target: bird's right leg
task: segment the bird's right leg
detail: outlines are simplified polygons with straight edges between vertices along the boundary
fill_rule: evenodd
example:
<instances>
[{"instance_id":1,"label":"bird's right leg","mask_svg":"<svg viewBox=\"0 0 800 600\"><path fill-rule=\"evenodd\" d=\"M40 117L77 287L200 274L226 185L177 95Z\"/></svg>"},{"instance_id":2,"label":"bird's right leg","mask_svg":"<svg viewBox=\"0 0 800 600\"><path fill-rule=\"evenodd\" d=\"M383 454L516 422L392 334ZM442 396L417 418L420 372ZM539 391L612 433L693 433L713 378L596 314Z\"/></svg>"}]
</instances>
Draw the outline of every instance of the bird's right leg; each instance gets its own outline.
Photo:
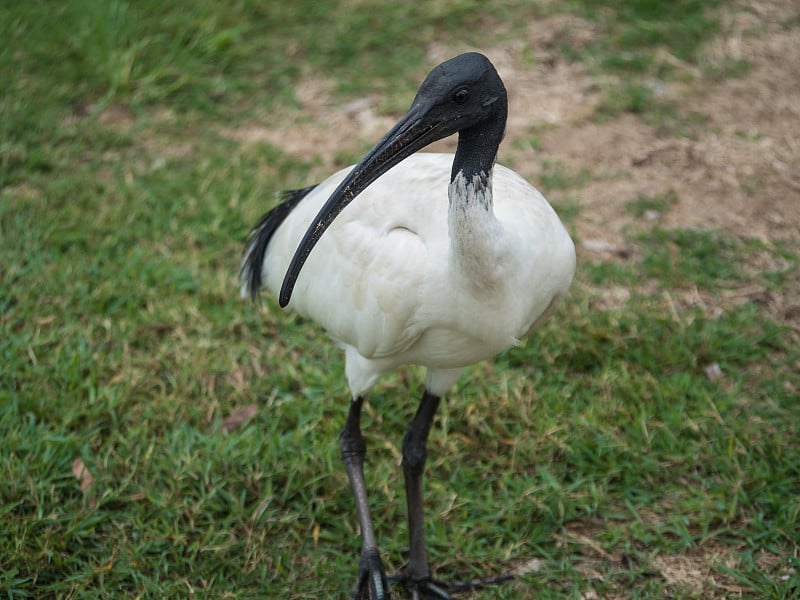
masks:
<instances>
[{"instance_id":1,"label":"bird's right leg","mask_svg":"<svg viewBox=\"0 0 800 600\"><path fill-rule=\"evenodd\" d=\"M339 438L342 455L354 499L362 537L362 547L357 584L352 595L352 600L361 600L367 598L371 600L388 600L390 593L389 584L380 557L372 524L364 479L363 467L366 448L360 429L360 420L363 398L359 396L352 401L346 422Z\"/></svg>"}]
</instances>

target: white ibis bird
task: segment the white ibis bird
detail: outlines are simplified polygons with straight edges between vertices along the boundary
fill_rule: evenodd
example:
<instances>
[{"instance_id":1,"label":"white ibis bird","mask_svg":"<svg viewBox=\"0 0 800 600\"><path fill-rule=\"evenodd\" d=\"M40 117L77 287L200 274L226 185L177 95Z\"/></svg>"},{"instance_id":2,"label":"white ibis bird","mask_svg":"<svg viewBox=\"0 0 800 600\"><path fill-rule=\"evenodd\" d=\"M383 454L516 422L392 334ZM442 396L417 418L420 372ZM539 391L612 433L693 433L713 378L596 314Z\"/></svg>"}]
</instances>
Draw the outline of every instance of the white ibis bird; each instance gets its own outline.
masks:
<instances>
[{"instance_id":1,"label":"white ibis bird","mask_svg":"<svg viewBox=\"0 0 800 600\"><path fill-rule=\"evenodd\" d=\"M570 287L575 268L575 246L555 212L539 192L513 171L494 163L507 121L507 93L492 63L479 53L466 53L440 64L426 77L406 115L353 167L340 171L318 185L284 194L284 201L264 216L252 231L241 268L242 296L256 295L263 286L279 296L279 302L318 323L346 352L345 374L353 397L339 443L354 498L363 543L353 599L385 600L391 592L376 543L363 474L365 446L359 426L364 396L383 374L409 363L427 367L425 390L401 447L407 501L410 549L408 563L397 578L414 598L450 598L447 585L432 578L424 542L422 477L427 455L427 439L441 398L456 381L464 367L492 357L516 343L549 315ZM412 154L436 140L458 133L456 154Z\"/></svg>"}]
</instances>

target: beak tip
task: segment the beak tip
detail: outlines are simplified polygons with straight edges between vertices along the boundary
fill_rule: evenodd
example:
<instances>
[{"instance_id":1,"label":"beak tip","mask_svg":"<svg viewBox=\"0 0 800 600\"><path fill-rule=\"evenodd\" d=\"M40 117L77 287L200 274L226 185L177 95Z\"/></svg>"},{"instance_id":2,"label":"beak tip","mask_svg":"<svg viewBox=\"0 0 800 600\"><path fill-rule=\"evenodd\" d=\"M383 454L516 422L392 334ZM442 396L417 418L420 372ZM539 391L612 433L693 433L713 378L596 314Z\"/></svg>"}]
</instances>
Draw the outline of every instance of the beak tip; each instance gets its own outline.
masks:
<instances>
[{"instance_id":1,"label":"beak tip","mask_svg":"<svg viewBox=\"0 0 800 600\"><path fill-rule=\"evenodd\" d=\"M292 293L294 285L294 281L290 280L290 278L287 273L287 277L285 278L278 296L278 303L281 308L285 308L288 304L291 298Z\"/></svg>"}]
</instances>

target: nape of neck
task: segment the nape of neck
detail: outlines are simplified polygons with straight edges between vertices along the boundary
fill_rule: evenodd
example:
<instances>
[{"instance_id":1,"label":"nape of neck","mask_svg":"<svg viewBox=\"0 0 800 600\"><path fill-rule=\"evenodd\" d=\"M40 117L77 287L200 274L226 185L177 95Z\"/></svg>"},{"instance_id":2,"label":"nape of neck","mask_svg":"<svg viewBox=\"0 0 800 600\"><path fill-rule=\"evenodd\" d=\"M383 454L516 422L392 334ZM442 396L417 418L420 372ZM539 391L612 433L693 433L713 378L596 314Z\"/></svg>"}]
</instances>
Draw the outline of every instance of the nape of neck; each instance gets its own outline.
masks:
<instances>
[{"instance_id":1,"label":"nape of neck","mask_svg":"<svg viewBox=\"0 0 800 600\"><path fill-rule=\"evenodd\" d=\"M504 136L507 118L507 104L504 98L502 102L498 101L495 115L473 126L459 131L457 148L454 158L451 174L451 181L455 181L457 174L462 173L468 182L473 180L474 176L481 176L485 178L490 174L497 157L499 146Z\"/></svg>"}]
</instances>

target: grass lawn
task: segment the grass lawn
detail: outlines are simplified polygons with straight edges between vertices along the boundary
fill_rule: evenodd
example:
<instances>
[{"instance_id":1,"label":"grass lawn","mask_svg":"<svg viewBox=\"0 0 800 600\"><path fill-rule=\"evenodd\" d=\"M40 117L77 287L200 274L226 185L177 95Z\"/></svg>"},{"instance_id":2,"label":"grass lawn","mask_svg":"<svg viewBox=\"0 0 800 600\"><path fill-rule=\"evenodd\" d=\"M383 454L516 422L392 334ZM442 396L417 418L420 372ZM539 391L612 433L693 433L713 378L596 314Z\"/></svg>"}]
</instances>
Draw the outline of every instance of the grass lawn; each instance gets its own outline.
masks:
<instances>
[{"instance_id":1,"label":"grass lawn","mask_svg":"<svg viewBox=\"0 0 800 600\"><path fill-rule=\"evenodd\" d=\"M271 297L254 306L238 298L237 269L248 228L275 202L274 191L307 185L356 158L375 141L342 134L342 147L299 156L266 139L243 144L240 134L257 121L267 130L306 119L298 82L336 82L328 92L341 105L375 93L377 119L401 113L432 64L425 49L504 44L530 55L527 24L554 14L577 15L599 32L588 44L572 44L568 35L557 53L602 79L617 81L587 120L601 124L629 115L684 136L703 126L679 105L653 96L652 77L680 84L705 43L719 32L722 2L614 0L600 10L584 1L478 3L472 0L367 7L365 2L142 2L71 0L59 3L18 2L0 15L0 350L0 598L343 598L354 582L361 539L336 439L349 406L341 355L313 325L279 309ZM554 317L519 347L467 370L441 409L431 436L426 486L428 547L437 576L463 579L517 571L516 581L471 598L623 598L678 597L793 598L800 594L800 350L797 331L749 296L732 301L745 288L787 295L800 279L800 253L796 242L750 238L714 228L649 226L644 214L669 211L677 199L669 194L631 198L620 212L641 225L626 230L626 256L581 256L575 287ZM399 446L422 389L422 374L413 367L386 378L366 405L367 477L377 534L390 572L404 565L407 538ZM580 194L598 173L551 169L539 185L576 233L585 217ZM522 145L501 146L501 162L513 162ZM715 78L741 76L748 66L738 62ZM698 578L673 576L681 568ZM626 291L609 302L609 290Z\"/></svg>"}]
</instances>

